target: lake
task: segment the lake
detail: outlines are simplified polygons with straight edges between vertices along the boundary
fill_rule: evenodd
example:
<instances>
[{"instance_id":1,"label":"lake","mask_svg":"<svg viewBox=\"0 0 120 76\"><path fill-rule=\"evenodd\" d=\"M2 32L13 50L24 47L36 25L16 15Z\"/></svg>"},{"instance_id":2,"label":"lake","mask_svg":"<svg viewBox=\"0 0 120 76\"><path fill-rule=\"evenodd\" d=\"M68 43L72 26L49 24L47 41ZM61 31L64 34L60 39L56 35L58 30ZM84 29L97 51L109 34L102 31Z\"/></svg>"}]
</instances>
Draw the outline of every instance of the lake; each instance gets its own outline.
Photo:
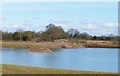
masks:
<instances>
[{"instance_id":1,"label":"lake","mask_svg":"<svg viewBox=\"0 0 120 76\"><path fill-rule=\"evenodd\" d=\"M47 68L60 68L64 69L79 70L93 71L108 72L118 72L118 49L116 48L83 48L63 49L59 49L54 51L56 52L48 53L33 53L28 51L30 50L24 49L7 48L2 48L2 64L14 64L18 65L33 66Z\"/></svg>"}]
</instances>

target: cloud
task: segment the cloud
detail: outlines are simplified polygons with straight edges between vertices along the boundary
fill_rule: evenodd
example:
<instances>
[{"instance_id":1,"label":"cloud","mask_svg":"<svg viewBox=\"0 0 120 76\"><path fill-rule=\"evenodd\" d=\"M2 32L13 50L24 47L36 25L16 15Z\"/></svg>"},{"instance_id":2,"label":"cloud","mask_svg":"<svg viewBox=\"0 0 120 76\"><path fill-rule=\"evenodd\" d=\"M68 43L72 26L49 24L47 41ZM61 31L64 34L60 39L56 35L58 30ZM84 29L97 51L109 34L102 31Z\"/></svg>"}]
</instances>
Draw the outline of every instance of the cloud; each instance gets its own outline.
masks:
<instances>
[{"instance_id":1,"label":"cloud","mask_svg":"<svg viewBox=\"0 0 120 76\"><path fill-rule=\"evenodd\" d=\"M91 23L86 23L88 24L84 24L82 28L86 30L96 30L97 28L97 26L96 25Z\"/></svg>"},{"instance_id":2,"label":"cloud","mask_svg":"<svg viewBox=\"0 0 120 76\"><path fill-rule=\"evenodd\" d=\"M36 27L26 26L24 24L22 25L17 24L12 24L13 27L11 28L15 30L13 31L21 31L19 32L24 31L36 31L34 30L35 28Z\"/></svg>"},{"instance_id":3,"label":"cloud","mask_svg":"<svg viewBox=\"0 0 120 76\"><path fill-rule=\"evenodd\" d=\"M73 27L78 29L76 30L79 30L81 32L86 32L92 35L107 35L112 33L113 34L117 35L118 33L118 23L110 22L112 23L109 22L105 22L107 23L81 23L80 26Z\"/></svg>"},{"instance_id":4,"label":"cloud","mask_svg":"<svg viewBox=\"0 0 120 76\"><path fill-rule=\"evenodd\" d=\"M13 28L24 28L24 26L16 24L10 24L13 25Z\"/></svg>"},{"instance_id":5,"label":"cloud","mask_svg":"<svg viewBox=\"0 0 120 76\"><path fill-rule=\"evenodd\" d=\"M13 29L15 29L17 31L24 31L24 29L25 27L21 25L15 24L10 24L13 25Z\"/></svg>"},{"instance_id":6,"label":"cloud","mask_svg":"<svg viewBox=\"0 0 120 76\"><path fill-rule=\"evenodd\" d=\"M104 25L104 26L108 28L117 28L118 27L118 23L115 23L109 22Z\"/></svg>"},{"instance_id":7,"label":"cloud","mask_svg":"<svg viewBox=\"0 0 120 76\"><path fill-rule=\"evenodd\" d=\"M33 29L27 28L29 29L25 29L25 31L35 31Z\"/></svg>"},{"instance_id":8,"label":"cloud","mask_svg":"<svg viewBox=\"0 0 120 76\"><path fill-rule=\"evenodd\" d=\"M1 25L0 26L0 31L4 31L3 32L7 31L7 29Z\"/></svg>"},{"instance_id":9,"label":"cloud","mask_svg":"<svg viewBox=\"0 0 120 76\"><path fill-rule=\"evenodd\" d=\"M2 16L0 16L0 20L6 20L6 18Z\"/></svg>"}]
</instances>

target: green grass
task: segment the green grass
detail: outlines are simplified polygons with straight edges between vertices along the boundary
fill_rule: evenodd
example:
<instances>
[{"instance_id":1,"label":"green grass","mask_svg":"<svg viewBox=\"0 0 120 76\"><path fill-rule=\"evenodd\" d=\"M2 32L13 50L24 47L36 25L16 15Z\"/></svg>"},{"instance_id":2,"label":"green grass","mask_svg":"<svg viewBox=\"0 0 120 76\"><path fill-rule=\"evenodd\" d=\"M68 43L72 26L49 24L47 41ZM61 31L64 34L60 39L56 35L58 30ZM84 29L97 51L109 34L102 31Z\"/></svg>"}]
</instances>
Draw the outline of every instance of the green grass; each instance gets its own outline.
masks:
<instances>
[{"instance_id":1,"label":"green grass","mask_svg":"<svg viewBox=\"0 0 120 76\"><path fill-rule=\"evenodd\" d=\"M9 63L9 65L7 64L2 64L2 73L5 74L117 74L115 73L105 72L101 72L89 71L85 71L71 70L59 69L45 68L34 67L26 66L10 65Z\"/></svg>"}]
</instances>

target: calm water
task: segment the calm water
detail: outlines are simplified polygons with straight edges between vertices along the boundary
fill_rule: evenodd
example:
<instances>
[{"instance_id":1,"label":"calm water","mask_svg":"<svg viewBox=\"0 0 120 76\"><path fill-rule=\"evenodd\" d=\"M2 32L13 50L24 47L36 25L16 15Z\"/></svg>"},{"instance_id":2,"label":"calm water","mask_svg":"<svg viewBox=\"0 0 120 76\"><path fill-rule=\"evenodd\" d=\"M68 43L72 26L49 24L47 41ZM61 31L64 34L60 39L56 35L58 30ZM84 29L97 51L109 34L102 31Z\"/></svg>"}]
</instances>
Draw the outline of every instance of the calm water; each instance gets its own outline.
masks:
<instances>
[{"instance_id":1,"label":"calm water","mask_svg":"<svg viewBox=\"0 0 120 76\"><path fill-rule=\"evenodd\" d=\"M2 63L5 64L15 64L20 65L35 66L39 67L56 68L70 69L79 70L85 70L96 71L113 72L118 72L118 49L99 48L87 48L71 49L60 49L52 53L32 53L27 51L29 50L25 49L21 49L7 48L2 48Z\"/></svg>"}]
</instances>

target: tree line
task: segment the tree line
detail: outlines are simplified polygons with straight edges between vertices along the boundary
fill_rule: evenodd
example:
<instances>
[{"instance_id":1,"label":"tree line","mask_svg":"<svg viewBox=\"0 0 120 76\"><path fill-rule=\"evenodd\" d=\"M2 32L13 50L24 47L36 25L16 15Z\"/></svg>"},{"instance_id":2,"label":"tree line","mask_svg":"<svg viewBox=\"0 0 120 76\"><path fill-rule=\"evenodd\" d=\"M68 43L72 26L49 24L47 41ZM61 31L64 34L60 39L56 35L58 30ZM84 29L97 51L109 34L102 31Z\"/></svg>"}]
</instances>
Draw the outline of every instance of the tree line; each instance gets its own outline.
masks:
<instances>
[{"instance_id":1,"label":"tree line","mask_svg":"<svg viewBox=\"0 0 120 76\"><path fill-rule=\"evenodd\" d=\"M27 31L17 32L17 31L13 33L9 32L2 32L1 30L2 35L2 38L0 39L8 41L10 40L21 41L34 41L34 40L38 42L43 41L53 41L59 39L63 39L74 38L88 40L120 40L120 37L118 36L112 36L114 35L106 36L94 36L90 35L87 33L85 33L87 32L81 33L77 30L72 28L70 29L66 32L64 30L61 26L57 26L53 24L50 24L46 26L46 30L42 32Z\"/></svg>"}]
</instances>

